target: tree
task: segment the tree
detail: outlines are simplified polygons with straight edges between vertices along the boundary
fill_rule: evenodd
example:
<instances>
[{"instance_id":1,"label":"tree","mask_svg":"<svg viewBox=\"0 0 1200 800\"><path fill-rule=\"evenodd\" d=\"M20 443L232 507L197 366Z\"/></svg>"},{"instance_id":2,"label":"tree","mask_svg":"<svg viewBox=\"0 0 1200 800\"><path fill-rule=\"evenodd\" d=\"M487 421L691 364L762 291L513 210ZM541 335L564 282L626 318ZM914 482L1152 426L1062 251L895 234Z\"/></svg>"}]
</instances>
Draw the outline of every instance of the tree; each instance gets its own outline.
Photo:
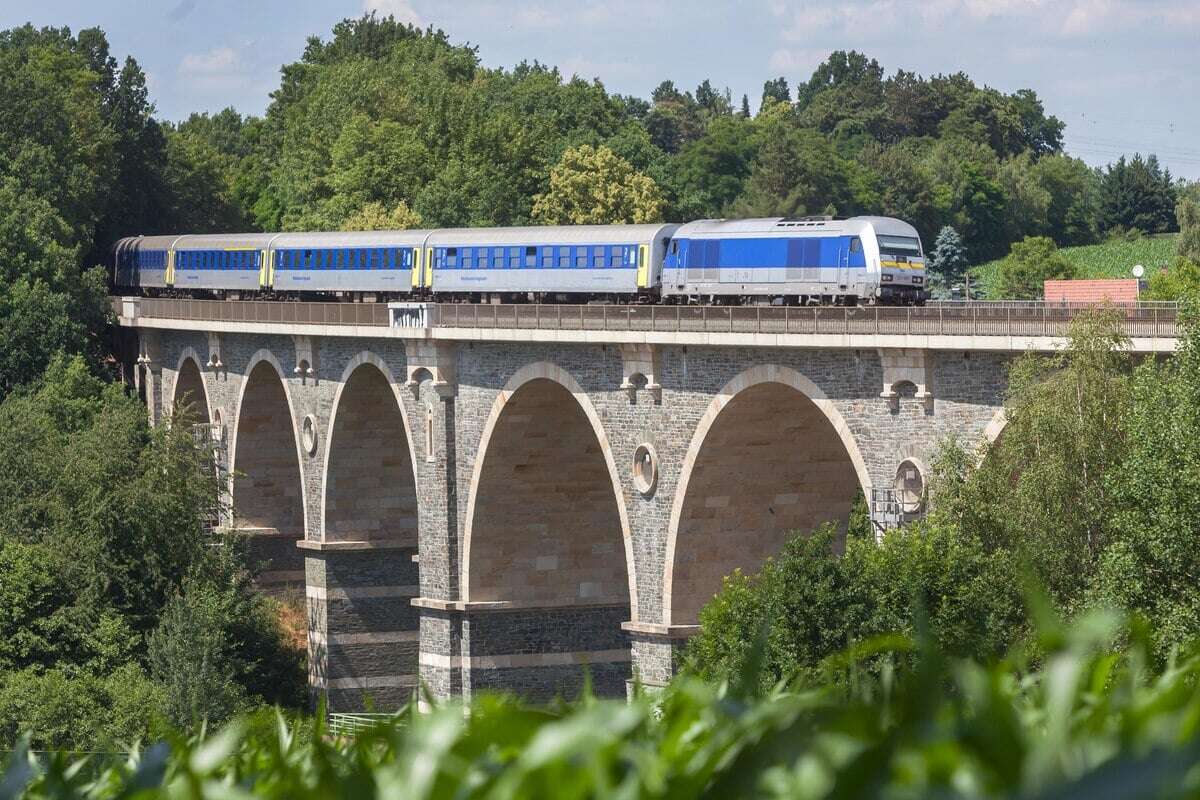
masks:
<instances>
[{"instance_id":1,"label":"tree","mask_svg":"<svg viewBox=\"0 0 1200 800\"><path fill-rule=\"evenodd\" d=\"M1085 245L1095 242L1098 236L1097 223L1099 212L1100 179L1096 172L1081 160L1061 154L1048 154L1036 159L1031 169L1034 180L1048 193L1049 201L1045 214L1047 227L1045 233L1061 246Z\"/></svg>"},{"instance_id":2,"label":"tree","mask_svg":"<svg viewBox=\"0 0 1200 800\"><path fill-rule=\"evenodd\" d=\"M1044 291L1044 281L1050 279L1070 279L1075 277L1075 267L1061 255L1053 241L1047 237L1027 237L1022 241L1013 244L1009 255L1001 261L999 269L998 292L1003 299L1036 299L1042 296Z\"/></svg>"},{"instance_id":3,"label":"tree","mask_svg":"<svg viewBox=\"0 0 1200 800\"><path fill-rule=\"evenodd\" d=\"M557 166L551 172L549 190L535 197L533 216L541 224L609 224L654 222L660 220L664 205L662 194L652 179L640 173L606 147L595 148L589 145L565 150Z\"/></svg>"},{"instance_id":4,"label":"tree","mask_svg":"<svg viewBox=\"0 0 1200 800\"><path fill-rule=\"evenodd\" d=\"M215 726L223 723L247 706L246 692L235 680L232 648L224 630L225 614L218 596L209 587L191 583L167 603L158 628L148 638L148 657L152 675L167 689L166 716L175 725L186 730L203 722Z\"/></svg>"},{"instance_id":5,"label":"tree","mask_svg":"<svg viewBox=\"0 0 1200 800\"><path fill-rule=\"evenodd\" d=\"M1177 301L1200 298L1200 263L1180 256L1170 268L1155 271L1149 276L1147 290L1143 296L1146 300Z\"/></svg>"},{"instance_id":6,"label":"tree","mask_svg":"<svg viewBox=\"0 0 1200 800\"><path fill-rule=\"evenodd\" d=\"M401 200L390 212L381 203L373 202L367 204L342 222L341 230L350 231L398 230L418 228L421 226L421 216L411 209Z\"/></svg>"},{"instance_id":7,"label":"tree","mask_svg":"<svg viewBox=\"0 0 1200 800\"><path fill-rule=\"evenodd\" d=\"M1151 621L1158 656L1165 661L1174 649L1200 636L1200 587L1194 577L1200 570L1200 550L1194 545L1200 532L1200 478L1194 466L1200 462L1200 334L1193 311L1189 311L1181 345L1169 361L1146 360L1133 375L1130 402L1122 418L1122 434L1126 456L1108 476L1105 489L1112 495L1111 510L1105 516L1107 534L1112 544L1103 556L1091 598L1094 604L1139 610Z\"/></svg>"},{"instance_id":8,"label":"tree","mask_svg":"<svg viewBox=\"0 0 1200 800\"><path fill-rule=\"evenodd\" d=\"M764 84L760 106L760 110L774 103L781 103L790 105L791 101L791 94L788 82L785 77L781 76L767 81Z\"/></svg>"},{"instance_id":9,"label":"tree","mask_svg":"<svg viewBox=\"0 0 1200 800\"><path fill-rule=\"evenodd\" d=\"M750 116L750 108L747 94L743 94L740 109L740 114L743 119L748 119Z\"/></svg>"},{"instance_id":10,"label":"tree","mask_svg":"<svg viewBox=\"0 0 1200 800\"><path fill-rule=\"evenodd\" d=\"M1169 171L1161 168L1156 157L1152 154L1145 160L1138 154L1128 161L1123 155L1115 164L1110 164L1102 176L1100 186L1100 212L1101 228L1106 231L1117 229L1136 229L1146 233L1160 233L1172 230L1176 222L1174 212L1176 205L1175 188Z\"/></svg>"},{"instance_id":11,"label":"tree","mask_svg":"<svg viewBox=\"0 0 1200 800\"><path fill-rule=\"evenodd\" d=\"M927 267L935 286L945 293L963 280L969 263L961 237L952 226L944 226L937 236Z\"/></svg>"},{"instance_id":12,"label":"tree","mask_svg":"<svg viewBox=\"0 0 1200 800\"><path fill-rule=\"evenodd\" d=\"M849 164L836 153L827 139L814 130L798 126L793 119L773 119L760 128L761 143L743 194L733 206L730 213L740 216L794 216L823 213L829 208L842 215L856 212L857 204L852 185L853 172Z\"/></svg>"},{"instance_id":13,"label":"tree","mask_svg":"<svg viewBox=\"0 0 1200 800\"><path fill-rule=\"evenodd\" d=\"M1194 264L1200 265L1200 182L1192 185L1186 190L1181 192L1175 211L1177 223L1180 233L1176 246L1178 255Z\"/></svg>"},{"instance_id":14,"label":"tree","mask_svg":"<svg viewBox=\"0 0 1200 800\"><path fill-rule=\"evenodd\" d=\"M751 124L736 118L722 118L712 121L703 137L685 147L671 162L671 187L676 195L675 204L680 219L717 217L743 191L757 149Z\"/></svg>"}]
</instances>

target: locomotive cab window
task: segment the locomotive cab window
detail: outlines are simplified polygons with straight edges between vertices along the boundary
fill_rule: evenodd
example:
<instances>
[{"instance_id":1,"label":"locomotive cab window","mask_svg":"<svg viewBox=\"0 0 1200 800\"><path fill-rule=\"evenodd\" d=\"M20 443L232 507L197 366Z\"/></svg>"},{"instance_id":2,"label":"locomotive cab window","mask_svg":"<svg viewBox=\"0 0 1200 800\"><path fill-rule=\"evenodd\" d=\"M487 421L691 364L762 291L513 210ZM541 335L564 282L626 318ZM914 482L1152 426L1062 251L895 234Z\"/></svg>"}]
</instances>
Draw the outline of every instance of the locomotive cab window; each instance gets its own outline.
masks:
<instances>
[{"instance_id":1,"label":"locomotive cab window","mask_svg":"<svg viewBox=\"0 0 1200 800\"><path fill-rule=\"evenodd\" d=\"M915 237L894 236L879 234L878 239L881 256L920 258L921 253L919 240Z\"/></svg>"},{"instance_id":2,"label":"locomotive cab window","mask_svg":"<svg viewBox=\"0 0 1200 800\"><path fill-rule=\"evenodd\" d=\"M852 237L850 243L850 252L854 253L862 251L862 243L860 237Z\"/></svg>"}]
</instances>

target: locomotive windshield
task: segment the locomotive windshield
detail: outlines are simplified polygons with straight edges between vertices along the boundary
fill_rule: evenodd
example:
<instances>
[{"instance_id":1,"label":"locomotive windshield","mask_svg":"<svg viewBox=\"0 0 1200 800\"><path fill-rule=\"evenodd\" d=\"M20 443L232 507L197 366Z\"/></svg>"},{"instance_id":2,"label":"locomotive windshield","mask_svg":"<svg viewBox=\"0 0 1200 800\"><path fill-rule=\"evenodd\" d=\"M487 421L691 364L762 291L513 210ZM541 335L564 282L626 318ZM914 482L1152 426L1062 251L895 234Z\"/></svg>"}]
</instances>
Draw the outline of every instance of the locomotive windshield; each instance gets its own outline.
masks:
<instances>
[{"instance_id":1,"label":"locomotive windshield","mask_svg":"<svg viewBox=\"0 0 1200 800\"><path fill-rule=\"evenodd\" d=\"M922 256L919 239L915 237L896 236L879 234L878 239L881 256L918 258Z\"/></svg>"}]
</instances>

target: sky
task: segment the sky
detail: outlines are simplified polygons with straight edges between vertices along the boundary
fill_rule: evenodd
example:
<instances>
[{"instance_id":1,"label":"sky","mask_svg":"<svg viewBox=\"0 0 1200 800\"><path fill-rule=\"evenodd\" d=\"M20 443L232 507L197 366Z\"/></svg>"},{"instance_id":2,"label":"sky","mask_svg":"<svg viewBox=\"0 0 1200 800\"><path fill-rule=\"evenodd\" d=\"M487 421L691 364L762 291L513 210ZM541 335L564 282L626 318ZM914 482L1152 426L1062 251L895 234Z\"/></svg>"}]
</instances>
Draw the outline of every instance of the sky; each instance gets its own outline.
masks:
<instances>
[{"instance_id":1,"label":"sky","mask_svg":"<svg viewBox=\"0 0 1200 800\"><path fill-rule=\"evenodd\" d=\"M537 60L585 78L599 78L610 91L646 97L663 78L691 90L705 78L732 91L736 103L745 92L755 108L765 79L783 75L793 87L835 49L857 49L877 59L889 75L901 68L926 75L964 71L976 81L1007 92L1033 87L1051 112L1065 122L1067 151L1097 166L1123 153L1152 152L1176 175L1200 181L1200 0L744 0L740 2L669 0L279 0L0 0L0 29L22 24L104 28L116 56L133 55L147 73L152 98L161 117L178 121L193 111L215 111L231 105L243 113L262 114L279 82L279 66L298 60L308 36L327 37L336 21L372 10L420 25L444 29L453 42L476 45L484 65L510 67L522 60Z\"/></svg>"}]
</instances>

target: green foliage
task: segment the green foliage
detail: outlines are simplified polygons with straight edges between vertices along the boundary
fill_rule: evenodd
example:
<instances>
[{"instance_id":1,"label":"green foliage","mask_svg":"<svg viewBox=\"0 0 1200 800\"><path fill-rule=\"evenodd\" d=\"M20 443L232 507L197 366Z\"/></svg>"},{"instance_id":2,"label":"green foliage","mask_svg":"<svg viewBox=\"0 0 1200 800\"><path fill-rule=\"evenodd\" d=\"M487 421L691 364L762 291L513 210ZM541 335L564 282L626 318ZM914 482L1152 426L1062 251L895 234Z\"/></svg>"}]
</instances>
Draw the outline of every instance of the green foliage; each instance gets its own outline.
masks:
<instances>
[{"instance_id":1,"label":"green foliage","mask_svg":"<svg viewBox=\"0 0 1200 800\"><path fill-rule=\"evenodd\" d=\"M536 196L533 208L533 219L543 224L603 224L660 222L664 203L661 193L652 179L635 171L631 165L606 147L594 148L588 145L566 150L551 174L549 191Z\"/></svg>"},{"instance_id":2,"label":"green foliage","mask_svg":"<svg viewBox=\"0 0 1200 800\"><path fill-rule=\"evenodd\" d=\"M712 681L742 674L756 661L761 661L757 691L764 693L781 680L790 679L797 671L814 670L822 660L854 643L852 632L862 630L869 615L861 584L832 549L838 535L831 526L791 540L778 557L768 560L759 574L750 576L739 571L725 578L721 592L700 612L700 632L689 641L686 660L699 677Z\"/></svg>"},{"instance_id":3,"label":"green foliage","mask_svg":"<svg viewBox=\"0 0 1200 800\"><path fill-rule=\"evenodd\" d=\"M1100 226L1104 231L1118 228L1137 229L1145 233L1162 233L1175 230L1176 191L1169 171L1162 168L1153 154L1144 160L1139 153L1128 162L1123 155L1115 164L1110 164L1102 177L1100 188Z\"/></svg>"},{"instance_id":4,"label":"green foliage","mask_svg":"<svg viewBox=\"0 0 1200 800\"><path fill-rule=\"evenodd\" d=\"M1051 279L1070 279L1076 276L1074 265L1059 254L1058 250L1052 239L1045 237L1027 237L1022 241L1013 244L1009 256L1000 262L996 284L996 294L1003 299L1040 299L1044 293L1044 281Z\"/></svg>"},{"instance_id":5,"label":"green foliage","mask_svg":"<svg viewBox=\"0 0 1200 800\"><path fill-rule=\"evenodd\" d=\"M988 542L1013 549L1062 608L1072 611L1078 608L1108 539L1105 524L1116 507L1108 477L1125 459L1127 439L1123 426L1131 405L1129 374L1131 362L1117 312L1107 311L1075 319L1068 348L1051 357L1029 355L1018 359L1010 370L1008 397L1005 402L1006 424L999 446L992 447L963 489L961 525Z\"/></svg>"},{"instance_id":6,"label":"green foliage","mask_svg":"<svg viewBox=\"0 0 1200 800\"><path fill-rule=\"evenodd\" d=\"M1147 291L1141 296L1148 300L1171 301L1182 301L1187 299L1200 297L1200 264L1180 256L1172 267L1160 269L1150 273L1147 283Z\"/></svg>"},{"instance_id":7,"label":"green foliage","mask_svg":"<svg viewBox=\"0 0 1200 800\"><path fill-rule=\"evenodd\" d=\"M217 493L216 477L198 455L188 431L166 426L150 430L143 405L117 387L91 377L81 359L54 361L37 391L13 395L0 406L0 492L7 498L7 512L0 520L0 538L54 547L64 557L61 578L70 584L80 608L110 609L126 617L136 631L148 631L171 590L204 554L204 522L211 517Z\"/></svg>"},{"instance_id":8,"label":"green foliage","mask_svg":"<svg viewBox=\"0 0 1200 800\"><path fill-rule=\"evenodd\" d=\"M164 647L145 647L147 633L178 645L175 654L201 660L209 653L187 636L203 637L218 627L221 677L235 685L236 697L296 706L303 701L302 655L287 645L267 602L251 590L241 556L230 543L217 548L205 526L215 511L217 478L183 420L150 429L143 404L118 387L92 376L81 358L54 360L37 387L18 391L0 403L0 491L7 500L0 520L0 682L23 675L0 714L0 729L11 733L27 725L57 743L69 731L73 747L111 740L115 730L145 734L151 718L169 717L181 723L193 721L178 712L179 683L193 679L186 662L159 658ZM140 709L103 698L119 693L105 676L141 673L148 655L156 670ZM73 732L64 727L75 702L100 709L116 709L126 716L82 724ZM59 684L67 694L38 717L19 701L26 688L39 698L57 692ZM213 718L226 697L207 686L204 710ZM176 598L184 585L189 606Z\"/></svg>"},{"instance_id":9,"label":"green foliage","mask_svg":"<svg viewBox=\"0 0 1200 800\"><path fill-rule=\"evenodd\" d=\"M1181 191L1175 211L1177 223L1180 233L1175 250L1181 258L1200 265L1200 184L1194 184L1185 191Z\"/></svg>"},{"instance_id":10,"label":"green foliage","mask_svg":"<svg viewBox=\"0 0 1200 800\"><path fill-rule=\"evenodd\" d=\"M1167 269L1174 260L1177 237L1170 235L1130 238L1111 238L1100 244L1062 248L1057 253L1074 265L1077 278L1130 278L1132 266L1142 264L1151 278L1156 272ZM977 286L989 297L999 297L997 285L1001 260L996 260L971 268L973 287Z\"/></svg>"},{"instance_id":11,"label":"green foliage","mask_svg":"<svg viewBox=\"0 0 1200 800\"><path fill-rule=\"evenodd\" d=\"M25 797L218 797L315 798L363 796L495 798L876 797L1189 797L1195 795L1200 661L1190 650L1162 673L1147 669L1142 625L1124 626L1111 615L1092 615L1069 629L1048 617L1039 630L1046 665L1039 669L1019 652L991 666L949 657L928 640L879 642L868 652L847 653L830 662L821 684L776 690L760 700L747 700L730 686L679 679L661 695L609 701L588 700L564 711L537 710L503 698L480 696L468 713L453 703L420 714L412 706L349 741L279 719L269 728L260 718L235 724L217 734L150 748L114 764L80 762L60 753L40 760L20 748L9 762L2 784ZM891 664L875 678L862 665L863 656ZM1112 640L1125 637L1134 644L1124 656L1111 651ZM759 685L752 670L740 682Z\"/></svg>"},{"instance_id":12,"label":"green foliage","mask_svg":"<svg viewBox=\"0 0 1200 800\"><path fill-rule=\"evenodd\" d=\"M106 673L76 673L63 669L40 670L28 669L0 674L0 747L12 749L24 734L30 734L30 743L34 748L76 751L105 750L124 750L141 739L162 737L171 731L159 711L165 706L165 692L134 664L126 664Z\"/></svg>"},{"instance_id":13,"label":"green foliage","mask_svg":"<svg viewBox=\"0 0 1200 800\"><path fill-rule=\"evenodd\" d=\"M232 648L224 629L228 617L221 598L210 587L194 583L185 585L182 593L171 599L163 610L158 628L148 638L148 655L152 674L166 691L165 715L173 724L185 728L201 723L221 724L247 705L246 690L235 680Z\"/></svg>"},{"instance_id":14,"label":"green foliage","mask_svg":"<svg viewBox=\"0 0 1200 800\"><path fill-rule=\"evenodd\" d=\"M341 225L341 230L352 231L399 230L418 228L421 224L421 218L402 201L389 211L379 202L370 202L344 220Z\"/></svg>"},{"instance_id":15,"label":"green foliage","mask_svg":"<svg viewBox=\"0 0 1200 800\"><path fill-rule=\"evenodd\" d=\"M1125 457L1107 476L1106 491L1111 495L1107 534L1112 543L1101 559L1098 581L1093 589L1096 603L1139 609L1154 622L1158 657L1165 658L1173 648L1200 635L1200 588L1194 578L1200 571L1200 554L1194 544L1200 531L1200 497L1196 465L1200 463L1200 344L1194 308L1189 308L1187 333L1174 357L1166 362L1148 361L1139 366L1132 379L1132 399L1122 423Z\"/></svg>"},{"instance_id":16,"label":"green foliage","mask_svg":"<svg viewBox=\"0 0 1200 800\"><path fill-rule=\"evenodd\" d=\"M695 673L708 680L721 680L744 673L756 659L761 661L757 692L764 693L779 682L796 679L803 683L818 679L826 662L848 647L866 646L878 637L913 632L913 620L925 614L931 636L950 654L988 659L1000 658L1025 632L1025 612L1017 591L1020 584L1016 562L1010 551L988 548L980 538L962 533L958 527L940 520L890 532L877 541L874 536L846 538L842 556L834 550L841 537L830 527L793 539L754 576L737 573L725 579L721 592L701 611L701 631L688 643L687 662Z\"/></svg>"}]
</instances>

